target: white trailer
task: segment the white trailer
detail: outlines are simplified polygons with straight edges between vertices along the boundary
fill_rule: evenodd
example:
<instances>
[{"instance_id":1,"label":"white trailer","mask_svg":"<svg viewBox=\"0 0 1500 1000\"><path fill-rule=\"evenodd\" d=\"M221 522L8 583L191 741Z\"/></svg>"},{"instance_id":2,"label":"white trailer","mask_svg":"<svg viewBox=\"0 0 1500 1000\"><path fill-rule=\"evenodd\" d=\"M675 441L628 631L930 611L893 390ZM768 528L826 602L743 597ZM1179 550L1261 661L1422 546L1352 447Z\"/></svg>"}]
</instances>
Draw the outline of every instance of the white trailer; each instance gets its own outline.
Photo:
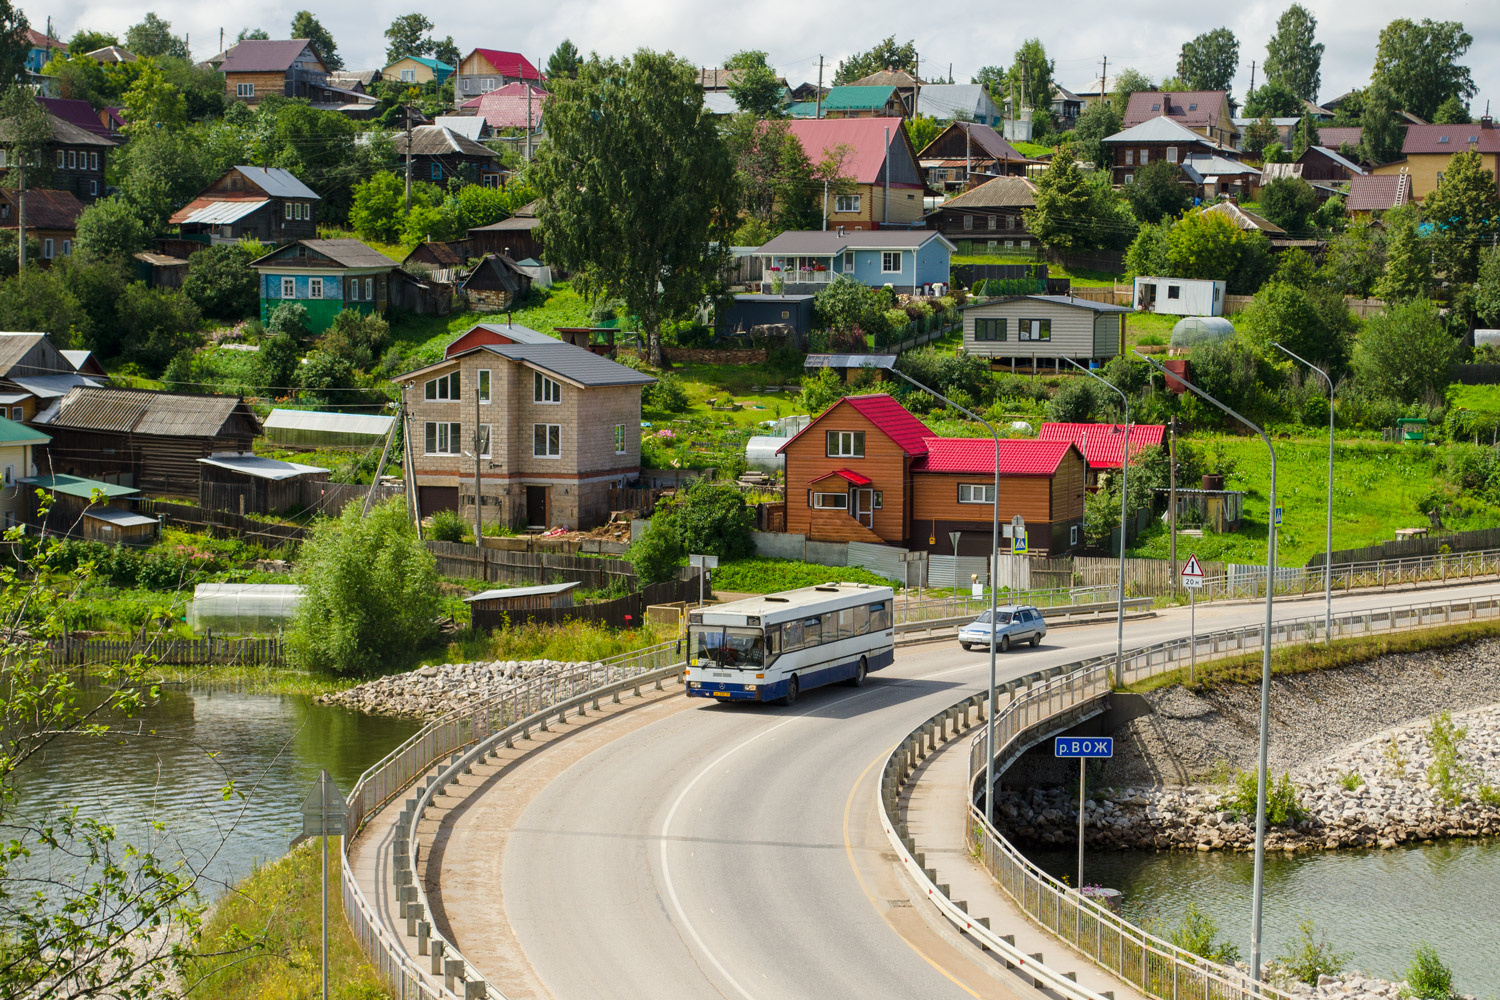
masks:
<instances>
[{"instance_id":1,"label":"white trailer","mask_svg":"<svg viewBox=\"0 0 1500 1000\"><path fill-rule=\"evenodd\" d=\"M1132 303L1136 311L1188 316L1219 316L1223 314L1226 285L1224 280L1175 278L1140 276L1134 279Z\"/></svg>"}]
</instances>

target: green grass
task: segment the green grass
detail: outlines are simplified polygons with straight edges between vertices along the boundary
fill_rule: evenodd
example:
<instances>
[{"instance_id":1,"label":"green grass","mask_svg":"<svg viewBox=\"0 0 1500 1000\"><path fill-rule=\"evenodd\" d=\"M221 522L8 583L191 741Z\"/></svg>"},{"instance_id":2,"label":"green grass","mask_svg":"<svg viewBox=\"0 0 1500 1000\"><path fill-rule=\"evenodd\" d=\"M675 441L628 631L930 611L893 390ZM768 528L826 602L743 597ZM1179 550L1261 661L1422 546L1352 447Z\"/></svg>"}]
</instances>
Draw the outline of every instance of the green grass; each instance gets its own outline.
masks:
<instances>
[{"instance_id":1,"label":"green grass","mask_svg":"<svg viewBox=\"0 0 1500 1000\"><path fill-rule=\"evenodd\" d=\"M201 930L196 950L206 957L186 959L182 964L182 979L194 988L194 995L226 1000L308 1000L320 994L321 934L319 841L312 841L248 875L212 908ZM343 1000L380 1000L391 997L373 968L369 966L350 931L342 908L337 837L329 841L329 968L330 996Z\"/></svg>"},{"instance_id":2,"label":"green grass","mask_svg":"<svg viewBox=\"0 0 1500 1000\"><path fill-rule=\"evenodd\" d=\"M1290 646L1272 651L1272 674L1281 676L1346 667L1366 663L1387 655L1449 649L1500 636L1500 621L1459 624L1390 634L1335 640L1331 645L1315 644ZM1224 686L1259 684L1262 671L1262 653L1256 652L1234 657L1203 662L1196 667L1192 685L1187 684L1188 671L1186 667L1149 677L1127 686L1124 690L1140 693L1180 684L1198 692L1214 690Z\"/></svg>"},{"instance_id":3,"label":"green grass","mask_svg":"<svg viewBox=\"0 0 1500 1000\"><path fill-rule=\"evenodd\" d=\"M1048 262L1047 266L1049 277L1069 277L1074 287L1100 287L1109 288L1123 281L1122 276L1110 272L1082 268L1074 269ZM1031 255L998 253L1000 254L956 254L951 257L951 264L991 265L1004 264L1033 264L1039 262L1039 258Z\"/></svg>"},{"instance_id":4,"label":"green grass","mask_svg":"<svg viewBox=\"0 0 1500 1000\"><path fill-rule=\"evenodd\" d=\"M737 593L763 594L833 582L846 582L890 586L900 589L900 584L889 580L860 567L832 567L791 560L754 558L723 563L713 574L714 589Z\"/></svg>"},{"instance_id":5,"label":"green grass","mask_svg":"<svg viewBox=\"0 0 1500 1000\"><path fill-rule=\"evenodd\" d=\"M406 245L395 243L387 243L371 240L363 239L352 231L330 227L319 227L319 238L326 239L336 239L340 238L359 239L367 245L380 252L398 263L404 260L416 244Z\"/></svg>"},{"instance_id":6,"label":"green grass","mask_svg":"<svg viewBox=\"0 0 1500 1000\"><path fill-rule=\"evenodd\" d=\"M1127 350L1141 346L1144 340L1159 341L1161 346L1170 345L1172 328L1183 317L1150 313L1133 313L1126 316L1126 342Z\"/></svg>"},{"instance_id":7,"label":"green grass","mask_svg":"<svg viewBox=\"0 0 1500 1000\"><path fill-rule=\"evenodd\" d=\"M1034 158L1039 156L1050 155L1056 152L1055 148L1041 144L1027 141L1016 141L1011 144L1017 151L1028 157Z\"/></svg>"},{"instance_id":8,"label":"green grass","mask_svg":"<svg viewBox=\"0 0 1500 1000\"><path fill-rule=\"evenodd\" d=\"M1334 549L1358 548L1394 539L1395 528L1425 526L1428 519L1417 509L1417 501L1436 486L1441 452L1435 448L1371 441L1345 440L1335 444ZM1278 502L1285 510L1284 522L1278 534L1278 566L1302 566L1315 553L1323 551L1326 514L1327 439L1277 440ZM1178 538L1179 556L1192 552L1205 559L1242 563L1264 563L1270 470L1265 446L1258 438L1226 437L1218 439L1235 469L1226 482L1226 488L1245 491L1245 524L1239 533L1205 533L1201 539ZM1170 547L1166 528L1155 522L1130 551L1131 556L1166 558ZM1493 527L1500 512L1476 500L1471 513L1444 519L1447 527L1456 530ZM1185 439L1205 452L1211 438L1194 435Z\"/></svg>"},{"instance_id":9,"label":"green grass","mask_svg":"<svg viewBox=\"0 0 1500 1000\"><path fill-rule=\"evenodd\" d=\"M535 292L524 307L509 313L486 313L466 312L445 316L391 313L391 339L393 345L407 345L412 361L427 363L440 359L444 348L454 339L478 323L510 321L541 333L554 334L558 327L590 326L590 303L565 282L558 282L548 289Z\"/></svg>"},{"instance_id":10,"label":"green grass","mask_svg":"<svg viewBox=\"0 0 1500 1000\"><path fill-rule=\"evenodd\" d=\"M611 628L594 622L572 621L559 625L524 624L514 628L483 634L464 632L455 637L447 646L423 656L416 665L466 662L478 660L505 660L550 659L572 662L597 660L630 652L675 638L678 634L675 628L644 623L638 628L628 630Z\"/></svg>"}]
</instances>

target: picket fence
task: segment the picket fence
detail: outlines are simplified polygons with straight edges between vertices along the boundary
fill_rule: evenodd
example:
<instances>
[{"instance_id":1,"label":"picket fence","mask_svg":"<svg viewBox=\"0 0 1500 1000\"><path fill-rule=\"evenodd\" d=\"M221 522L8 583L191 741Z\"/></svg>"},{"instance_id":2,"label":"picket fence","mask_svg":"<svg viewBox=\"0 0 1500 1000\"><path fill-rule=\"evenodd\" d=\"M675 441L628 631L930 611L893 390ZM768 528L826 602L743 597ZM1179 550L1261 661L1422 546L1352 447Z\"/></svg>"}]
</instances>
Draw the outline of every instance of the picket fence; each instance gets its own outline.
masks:
<instances>
[{"instance_id":1,"label":"picket fence","mask_svg":"<svg viewBox=\"0 0 1500 1000\"><path fill-rule=\"evenodd\" d=\"M281 638L219 637L124 639L69 636L49 643L51 662L58 666L101 664L125 662L138 655L146 655L163 665L182 666L220 665L279 666L285 662Z\"/></svg>"},{"instance_id":2,"label":"picket fence","mask_svg":"<svg viewBox=\"0 0 1500 1000\"><path fill-rule=\"evenodd\" d=\"M626 560L588 557L548 552L529 552L487 548L481 549L471 545L430 540L425 543L436 559L439 576L480 580L498 584L531 585L544 583L575 582L590 590L603 589L618 581L633 583L635 576L634 567Z\"/></svg>"}]
</instances>

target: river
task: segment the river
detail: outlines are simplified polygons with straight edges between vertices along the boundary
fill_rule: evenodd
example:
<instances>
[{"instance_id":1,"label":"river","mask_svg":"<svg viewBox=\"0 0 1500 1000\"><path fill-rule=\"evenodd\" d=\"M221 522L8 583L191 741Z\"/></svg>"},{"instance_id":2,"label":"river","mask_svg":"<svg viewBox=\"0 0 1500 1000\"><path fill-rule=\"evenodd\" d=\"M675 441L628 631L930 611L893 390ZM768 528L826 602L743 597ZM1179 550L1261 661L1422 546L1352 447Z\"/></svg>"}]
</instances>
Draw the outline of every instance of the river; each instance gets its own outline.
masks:
<instances>
[{"instance_id":1,"label":"river","mask_svg":"<svg viewBox=\"0 0 1500 1000\"><path fill-rule=\"evenodd\" d=\"M1455 989L1480 996L1500 995L1500 965L1495 952L1500 915L1500 839L1456 840L1391 849L1267 854L1266 858L1262 956L1272 959L1295 937L1298 924L1309 917L1336 950L1350 955L1347 966L1381 978L1401 979L1417 943L1430 943L1453 971ZM1248 961L1254 857L1250 853L1115 851L1099 850L1086 855L1084 881L1122 890L1125 914L1135 922L1154 919L1170 926L1178 922L1190 901L1217 921L1222 937L1238 945ZM1076 880L1076 852L1031 850L1027 855L1055 876Z\"/></svg>"},{"instance_id":2,"label":"river","mask_svg":"<svg viewBox=\"0 0 1500 1000\"><path fill-rule=\"evenodd\" d=\"M111 718L111 732L101 736L70 736L55 743L17 774L18 808L31 817L54 816L69 808L116 825L119 841L136 844L154 843L163 861L183 857L205 873L199 889L209 899L259 864L283 855L301 827L299 806L313 788L320 769L325 767L346 795L360 774L420 727L416 722L315 705L305 696L251 694L211 689L167 691L159 702L132 719ZM237 791L226 801L221 791L231 778ZM162 833L152 833L151 823L161 823Z\"/></svg>"}]
</instances>

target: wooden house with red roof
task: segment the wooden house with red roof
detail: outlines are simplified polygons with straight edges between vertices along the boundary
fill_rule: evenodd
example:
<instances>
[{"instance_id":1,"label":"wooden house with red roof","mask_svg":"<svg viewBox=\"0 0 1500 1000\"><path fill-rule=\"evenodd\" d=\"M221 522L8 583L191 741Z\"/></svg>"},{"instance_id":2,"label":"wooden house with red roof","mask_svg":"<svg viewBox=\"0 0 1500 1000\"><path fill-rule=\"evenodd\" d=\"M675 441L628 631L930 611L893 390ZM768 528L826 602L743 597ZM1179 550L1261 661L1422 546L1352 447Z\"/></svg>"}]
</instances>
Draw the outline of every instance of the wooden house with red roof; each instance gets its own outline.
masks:
<instances>
[{"instance_id":1,"label":"wooden house with red roof","mask_svg":"<svg viewBox=\"0 0 1500 1000\"><path fill-rule=\"evenodd\" d=\"M923 219L926 180L901 118L884 117L795 120L788 123L788 131L798 139L809 159L816 164L847 150L841 166L841 176L852 179L851 190L843 194L828 194L827 229L874 230L886 225L909 226Z\"/></svg>"},{"instance_id":2,"label":"wooden house with red roof","mask_svg":"<svg viewBox=\"0 0 1500 1000\"><path fill-rule=\"evenodd\" d=\"M461 104L468 99L498 90L513 82L529 82L541 84L542 74L524 55L515 52L485 48L475 48L461 60L454 76L455 101Z\"/></svg>"},{"instance_id":3,"label":"wooden house with red roof","mask_svg":"<svg viewBox=\"0 0 1500 1000\"><path fill-rule=\"evenodd\" d=\"M1120 469L1126 428L1120 424L1044 422L1039 430L1038 441L1067 442L1074 444L1084 456L1088 471L1088 485L1090 489L1096 488L1100 472ZM1162 447L1165 436L1165 425L1132 424L1129 429L1130 453L1133 461L1151 449Z\"/></svg>"}]
</instances>

